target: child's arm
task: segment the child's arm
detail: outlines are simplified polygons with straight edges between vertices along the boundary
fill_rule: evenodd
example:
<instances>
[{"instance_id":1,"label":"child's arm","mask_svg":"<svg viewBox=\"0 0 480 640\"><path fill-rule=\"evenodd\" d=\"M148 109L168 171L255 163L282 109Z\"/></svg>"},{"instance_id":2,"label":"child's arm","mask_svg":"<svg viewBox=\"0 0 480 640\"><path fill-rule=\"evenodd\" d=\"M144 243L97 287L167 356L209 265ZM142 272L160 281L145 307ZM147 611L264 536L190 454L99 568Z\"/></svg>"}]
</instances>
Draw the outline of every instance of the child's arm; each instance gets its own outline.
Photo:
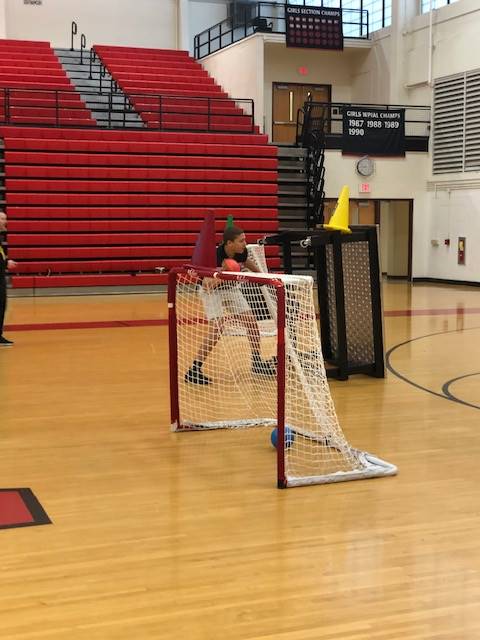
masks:
<instances>
[{"instance_id":1,"label":"child's arm","mask_svg":"<svg viewBox=\"0 0 480 640\"><path fill-rule=\"evenodd\" d=\"M255 261L248 257L244 264L247 269L253 272L260 272L260 270L256 264Z\"/></svg>"}]
</instances>

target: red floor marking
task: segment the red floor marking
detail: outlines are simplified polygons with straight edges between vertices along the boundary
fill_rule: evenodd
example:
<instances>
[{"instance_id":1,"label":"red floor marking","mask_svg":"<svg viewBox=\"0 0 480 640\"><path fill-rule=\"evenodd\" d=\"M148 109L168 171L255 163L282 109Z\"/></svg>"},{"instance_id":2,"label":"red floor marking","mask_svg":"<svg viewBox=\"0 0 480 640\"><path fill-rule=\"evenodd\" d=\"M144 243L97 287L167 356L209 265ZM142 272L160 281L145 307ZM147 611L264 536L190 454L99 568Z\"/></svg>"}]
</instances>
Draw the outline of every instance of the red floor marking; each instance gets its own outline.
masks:
<instances>
[{"instance_id":1,"label":"red floor marking","mask_svg":"<svg viewBox=\"0 0 480 640\"><path fill-rule=\"evenodd\" d=\"M5 332L48 330L94 329L117 328L152 326L164 326L168 325L168 318L163 319L123 320L95 321L42 323L16 324L5 325ZM384 312L385 317L439 316L443 315L454 316L462 316L470 314L480 314L480 308L448 308L444 309L411 309L389 310Z\"/></svg>"},{"instance_id":2,"label":"red floor marking","mask_svg":"<svg viewBox=\"0 0 480 640\"><path fill-rule=\"evenodd\" d=\"M390 317L396 317L427 316L453 315L460 316L471 314L480 314L480 308L465 308L460 308L418 309L395 310L385 311L383 316Z\"/></svg>"},{"instance_id":3,"label":"red floor marking","mask_svg":"<svg viewBox=\"0 0 480 640\"><path fill-rule=\"evenodd\" d=\"M168 323L168 319L164 319L150 320L146 319L144 320L123 320L101 321L67 322L20 324L5 325L5 332L10 331L26 331L49 330L87 329L118 328L145 326L166 326Z\"/></svg>"},{"instance_id":4,"label":"red floor marking","mask_svg":"<svg viewBox=\"0 0 480 640\"><path fill-rule=\"evenodd\" d=\"M19 524L32 523L34 519L24 502L18 491L6 491L4 492L0 492L0 526L2 527Z\"/></svg>"}]
</instances>

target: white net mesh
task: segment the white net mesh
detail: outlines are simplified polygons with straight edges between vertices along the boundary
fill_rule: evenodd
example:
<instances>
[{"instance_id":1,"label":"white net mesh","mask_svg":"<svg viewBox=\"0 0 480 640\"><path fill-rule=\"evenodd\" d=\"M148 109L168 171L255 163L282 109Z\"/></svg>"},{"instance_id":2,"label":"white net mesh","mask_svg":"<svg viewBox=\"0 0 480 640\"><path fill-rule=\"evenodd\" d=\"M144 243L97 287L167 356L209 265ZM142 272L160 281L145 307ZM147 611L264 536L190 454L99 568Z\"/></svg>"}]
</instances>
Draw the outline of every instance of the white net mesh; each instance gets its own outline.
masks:
<instances>
[{"instance_id":1,"label":"white net mesh","mask_svg":"<svg viewBox=\"0 0 480 640\"><path fill-rule=\"evenodd\" d=\"M270 274L230 274L236 281L226 281L220 272L215 278L198 278L194 271L186 271L176 275L176 296L175 309L177 341L179 428L205 429L262 426L271 428L277 426L277 322L278 318L277 289ZM396 473L395 467L349 446L339 425L327 382L313 300L313 281L310 277L281 275L274 278L283 283L285 294L285 389L284 400L286 440L283 444L286 485L321 483ZM253 280L262 276L266 284L259 284Z\"/></svg>"}]
</instances>

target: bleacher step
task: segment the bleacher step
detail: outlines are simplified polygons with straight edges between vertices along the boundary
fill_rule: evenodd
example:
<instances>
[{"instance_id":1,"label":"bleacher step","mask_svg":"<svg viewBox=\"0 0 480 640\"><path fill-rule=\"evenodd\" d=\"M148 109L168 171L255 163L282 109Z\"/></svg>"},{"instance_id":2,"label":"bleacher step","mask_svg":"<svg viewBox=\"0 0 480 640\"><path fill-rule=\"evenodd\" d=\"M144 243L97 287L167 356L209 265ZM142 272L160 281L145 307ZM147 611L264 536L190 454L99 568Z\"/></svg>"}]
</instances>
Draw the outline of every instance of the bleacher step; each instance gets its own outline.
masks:
<instances>
[{"instance_id":1,"label":"bleacher step","mask_svg":"<svg viewBox=\"0 0 480 640\"><path fill-rule=\"evenodd\" d=\"M56 54L70 80L90 111L98 126L102 127L110 127L116 123L119 128L144 128L145 126L141 118L130 105L123 92L117 86L117 91L111 98L114 109L109 120L108 113L98 108L99 102L108 106L110 98L108 94L113 83L111 75L107 72L100 77L100 63L97 61L93 68L92 78L90 78L90 61L88 53L84 53L83 63L80 63L80 52L66 49L55 49ZM102 93L100 93L100 78L102 82ZM125 117L122 115L125 109Z\"/></svg>"}]
</instances>

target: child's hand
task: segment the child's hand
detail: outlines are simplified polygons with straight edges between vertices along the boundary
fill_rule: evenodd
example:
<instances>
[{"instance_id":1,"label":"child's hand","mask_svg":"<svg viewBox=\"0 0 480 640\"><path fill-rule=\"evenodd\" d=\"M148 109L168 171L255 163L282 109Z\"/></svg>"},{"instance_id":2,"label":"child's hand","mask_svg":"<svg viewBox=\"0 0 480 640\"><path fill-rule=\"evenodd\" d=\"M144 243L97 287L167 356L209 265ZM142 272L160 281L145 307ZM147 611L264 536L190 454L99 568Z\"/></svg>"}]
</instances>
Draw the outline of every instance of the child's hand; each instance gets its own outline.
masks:
<instances>
[{"instance_id":1,"label":"child's hand","mask_svg":"<svg viewBox=\"0 0 480 640\"><path fill-rule=\"evenodd\" d=\"M217 287L220 283L220 281L215 278L205 277L204 279L203 277L202 285L205 290L210 291Z\"/></svg>"}]
</instances>

